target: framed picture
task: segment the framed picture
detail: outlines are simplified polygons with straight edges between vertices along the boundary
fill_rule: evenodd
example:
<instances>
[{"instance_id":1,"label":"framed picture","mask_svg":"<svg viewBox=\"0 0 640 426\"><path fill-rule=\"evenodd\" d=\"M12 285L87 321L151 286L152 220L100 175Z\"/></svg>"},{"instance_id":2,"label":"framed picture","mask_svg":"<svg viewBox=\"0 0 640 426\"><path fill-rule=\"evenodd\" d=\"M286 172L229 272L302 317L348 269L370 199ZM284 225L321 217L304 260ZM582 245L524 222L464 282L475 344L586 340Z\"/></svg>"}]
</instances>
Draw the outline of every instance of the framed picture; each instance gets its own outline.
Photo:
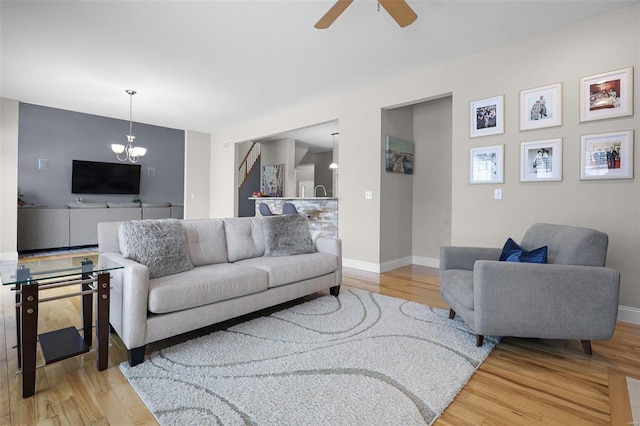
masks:
<instances>
[{"instance_id":1,"label":"framed picture","mask_svg":"<svg viewBox=\"0 0 640 426\"><path fill-rule=\"evenodd\" d=\"M580 122L628 116L633 114L633 67L628 67L623 69L585 77L580 79Z\"/></svg>"},{"instance_id":2,"label":"framed picture","mask_svg":"<svg viewBox=\"0 0 640 426\"><path fill-rule=\"evenodd\" d=\"M633 131L622 131L618 132L586 135L581 136L581 180L606 179L628 179L633 178Z\"/></svg>"},{"instance_id":3,"label":"framed picture","mask_svg":"<svg viewBox=\"0 0 640 426\"><path fill-rule=\"evenodd\" d=\"M271 197L284 197L284 164L280 164L278 165L269 165L263 167L262 182L262 192L267 194Z\"/></svg>"},{"instance_id":4,"label":"framed picture","mask_svg":"<svg viewBox=\"0 0 640 426\"><path fill-rule=\"evenodd\" d=\"M562 181L562 138L525 142L521 142L520 182L558 181Z\"/></svg>"},{"instance_id":5,"label":"framed picture","mask_svg":"<svg viewBox=\"0 0 640 426\"><path fill-rule=\"evenodd\" d=\"M562 125L562 84L559 83L551 85L520 91L520 130L526 130L557 126Z\"/></svg>"},{"instance_id":6,"label":"framed picture","mask_svg":"<svg viewBox=\"0 0 640 426\"><path fill-rule=\"evenodd\" d=\"M503 175L504 165L504 145L495 146L471 148L470 153L470 184L496 183L504 183Z\"/></svg>"},{"instance_id":7,"label":"framed picture","mask_svg":"<svg viewBox=\"0 0 640 426\"><path fill-rule=\"evenodd\" d=\"M388 136L386 138L386 171L388 172L406 174L413 174L414 152L414 144L410 142Z\"/></svg>"},{"instance_id":8,"label":"framed picture","mask_svg":"<svg viewBox=\"0 0 640 426\"><path fill-rule=\"evenodd\" d=\"M470 137L476 137L504 133L504 95L476 101L470 102Z\"/></svg>"}]
</instances>

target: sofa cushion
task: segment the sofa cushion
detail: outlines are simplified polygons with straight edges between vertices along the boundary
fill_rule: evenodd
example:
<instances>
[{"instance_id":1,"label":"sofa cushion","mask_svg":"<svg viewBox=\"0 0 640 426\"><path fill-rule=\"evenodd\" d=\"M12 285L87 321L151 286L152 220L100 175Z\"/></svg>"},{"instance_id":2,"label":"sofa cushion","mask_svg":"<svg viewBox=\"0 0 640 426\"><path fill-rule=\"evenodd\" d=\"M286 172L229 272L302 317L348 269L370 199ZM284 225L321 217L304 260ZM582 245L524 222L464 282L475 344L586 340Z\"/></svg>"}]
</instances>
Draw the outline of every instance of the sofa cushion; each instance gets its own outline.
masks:
<instances>
[{"instance_id":1,"label":"sofa cushion","mask_svg":"<svg viewBox=\"0 0 640 426\"><path fill-rule=\"evenodd\" d=\"M264 255L264 241L261 221L261 217L251 217L249 218L228 218L224 219L224 227L226 242L228 261L233 262L249 258L260 257Z\"/></svg>"},{"instance_id":2,"label":"sofa cushion","mask_svg":"<svg viewBox=\"0 0 640 426\"><path fill-rule=\"evenodd\" d=\"M227 262L226 242L224 228L224 223L223 219L207 219L203 220L188 220L182 222L186 238L189 256L193 265L198 266Z\"/></svg>"},{"instance_id":3,"label":"sofa cushion","mask_svg":"<svg viewBox=\"0 0 640 426\"><path fill-rule=\"evenodd\" d=\"M262 220L264 239L264 256L285 256L296 255L314 252L314 244L309 231L309 225L307 215L293 215L289 214L266 217Z\"/></svg>"},{"instance_id":4,"label":"sofa cushion","mask_svg":"<svg viewBox=\"0 0 640 426\"><path fill-rule=\"evenodd\" d=\"M120 250L123 256L145 265L149 268L149 278L151 279L182 272L194 268L188 256L185 235L182 225L178 219L163 219L161 220L136 220L125 222L119 226L119 234Z\"/></svg>"},{"instance_id":5,"label":"sofa cushion","mask_svg":"<svg viewBox=\"0 0 640 426\"><path fill-rule=\"evenodd\" d=\"M336 256L324 253L311 253L291 256L271 257L262 257L243 260L236 263L239 265L262 269L268 273L270 288L279 286L332 273L338 269L338 261Z\"/></svg>"},{"instance_id":6,"label":"sofa cushion","mask_svg":"<svg viewBox=\"0 0 640 426\"><path fill-rule=\"evenodd\" d=\"M149 291L148 308L150 312L157 314L172 312L213 303L262 291L267 290L268 286L268 274L263 270L228 263L214 264L195 268L177 275L170 275L155 279L149 281Z\"/></svg>"},{"instance_id":7,"label":"sofa cushion","mask_svg":"<svg viewBox=\"0 0 640 426\"><path fill-rule=\"evenodd\" d=\"M459 303L464 307L470 310L474 310L473 271L465 270L452 269L443 271L441 278L442 283L444 283L443 290L446 293L447 299L451 298Z\"/></svg>"}]
</instances>

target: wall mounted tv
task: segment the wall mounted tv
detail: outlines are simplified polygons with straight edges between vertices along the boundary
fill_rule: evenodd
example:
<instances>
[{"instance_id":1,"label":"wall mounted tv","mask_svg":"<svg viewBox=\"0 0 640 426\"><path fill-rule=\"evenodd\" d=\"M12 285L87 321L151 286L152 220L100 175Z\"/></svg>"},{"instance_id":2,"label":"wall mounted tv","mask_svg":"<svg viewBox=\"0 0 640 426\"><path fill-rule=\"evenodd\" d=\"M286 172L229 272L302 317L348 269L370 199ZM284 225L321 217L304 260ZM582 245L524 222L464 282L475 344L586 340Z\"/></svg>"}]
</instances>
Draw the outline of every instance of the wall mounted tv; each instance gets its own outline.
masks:
<instances>
[{"instance_id":1,"label":"wall mounted tv","mask_svg":"<svg viewBox=\"0 0 640 426\"><path fill-rule=\"evenodd\" d=\"M72 165L72 193L81 194L139 194L140 184L141 166L132 164L95 162L93 161L73 160Z\"/></svg>"}]
</instances>

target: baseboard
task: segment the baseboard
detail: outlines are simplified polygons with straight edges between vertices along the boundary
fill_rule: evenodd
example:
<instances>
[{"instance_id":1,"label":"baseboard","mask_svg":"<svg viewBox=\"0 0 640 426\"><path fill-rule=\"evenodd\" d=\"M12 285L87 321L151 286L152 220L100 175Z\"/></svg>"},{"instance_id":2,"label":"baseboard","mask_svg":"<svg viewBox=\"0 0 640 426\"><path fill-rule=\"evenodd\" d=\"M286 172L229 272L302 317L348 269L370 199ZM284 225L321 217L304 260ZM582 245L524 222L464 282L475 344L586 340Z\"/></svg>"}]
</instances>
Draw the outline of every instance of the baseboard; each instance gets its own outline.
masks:
<instances>
[{"instance_id":1,"label":"baseboard","mask_svg":"<svg viewBox=\"0 0 640 426\"><path fill-rule=\"evenodd\" d=\"M367 262L353 259L343 258L342 262L343 266L364 271L378 273L386 272L405 266L413 264L423 266L438 268L439 266L439 260L431 258L416 256L412 256L408 257L402 258L386 262L380 263Z\"/></svg>"},{"instance_id":2,"label":"baseboard","mask_svg":"<svg viewBox=\"0 0 640 426\"><path fill-rule=\"evenodd\" d=\"M626 322L631 324L640 325L640 309L638 308L619 305L618 312L618 321Z\"/></svg>"},{"instance_id":3,"label":"baseboard","mask_svg":"<svg viewBox=\"0 0 640 426\"><path fill-rule=\"evenodd\" d=\"M0 253L0 263L16 263L18 260L18 253L19 252L16 251L12 252L4 252Z\"/></svg>"},{"instance_id":4,"label":"baseboard","mask_svg":"<svg viewBox=\"0 0 640 426\"><path fill-rule=\"evenodd\" d=\"M343 267L346 267L360 270L369 272L380 273L380 264L376 263L363 261L354 259L349 259L343 257L342 262Z\"/></svg>"},{"instance_id":5,"label":"baseboard","mask_svg":"<svg viewBox=\"0 0 640 426\"><path fill-rule=\"evenodd\" d=\"M413 256L412 259L412 264L429 267L435 268L439 268L439 259L423 257L419 256Z\"/></svg>"},{"instance_id":6,"label":"baseboard","mask_svg":"<svg viewBox=\"0 0 640 426\"><path fill-rule=\"evenodd\" d=\"M396 259L391 261L383 262L380 266L380 272L386 272L405 266L412 265L412 257L404 257L406 258Z\"/></svg>"}]
</instances>

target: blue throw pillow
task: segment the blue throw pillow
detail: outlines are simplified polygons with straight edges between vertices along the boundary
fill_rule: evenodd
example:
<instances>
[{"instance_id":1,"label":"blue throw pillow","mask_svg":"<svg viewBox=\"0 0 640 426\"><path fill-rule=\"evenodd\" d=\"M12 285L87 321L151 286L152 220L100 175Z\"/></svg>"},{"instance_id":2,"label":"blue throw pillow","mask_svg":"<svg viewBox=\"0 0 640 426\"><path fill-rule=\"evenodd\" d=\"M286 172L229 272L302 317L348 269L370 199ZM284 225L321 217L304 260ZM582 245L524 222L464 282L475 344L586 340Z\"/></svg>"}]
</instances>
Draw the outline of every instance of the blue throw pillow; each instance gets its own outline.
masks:
<instances>
[{"instance_id":1,"label":"blue throw pillow","mask_svg":"<svg viewBox=\"0 0 640 426\"><path fill-rule=\"evenodd\" d=\"M547 263L548 246L545 246L529 251L523 248L512 239L509 237L504 246L499 259L501 261L531 263Z\"/></svg>"}]
</instances>

